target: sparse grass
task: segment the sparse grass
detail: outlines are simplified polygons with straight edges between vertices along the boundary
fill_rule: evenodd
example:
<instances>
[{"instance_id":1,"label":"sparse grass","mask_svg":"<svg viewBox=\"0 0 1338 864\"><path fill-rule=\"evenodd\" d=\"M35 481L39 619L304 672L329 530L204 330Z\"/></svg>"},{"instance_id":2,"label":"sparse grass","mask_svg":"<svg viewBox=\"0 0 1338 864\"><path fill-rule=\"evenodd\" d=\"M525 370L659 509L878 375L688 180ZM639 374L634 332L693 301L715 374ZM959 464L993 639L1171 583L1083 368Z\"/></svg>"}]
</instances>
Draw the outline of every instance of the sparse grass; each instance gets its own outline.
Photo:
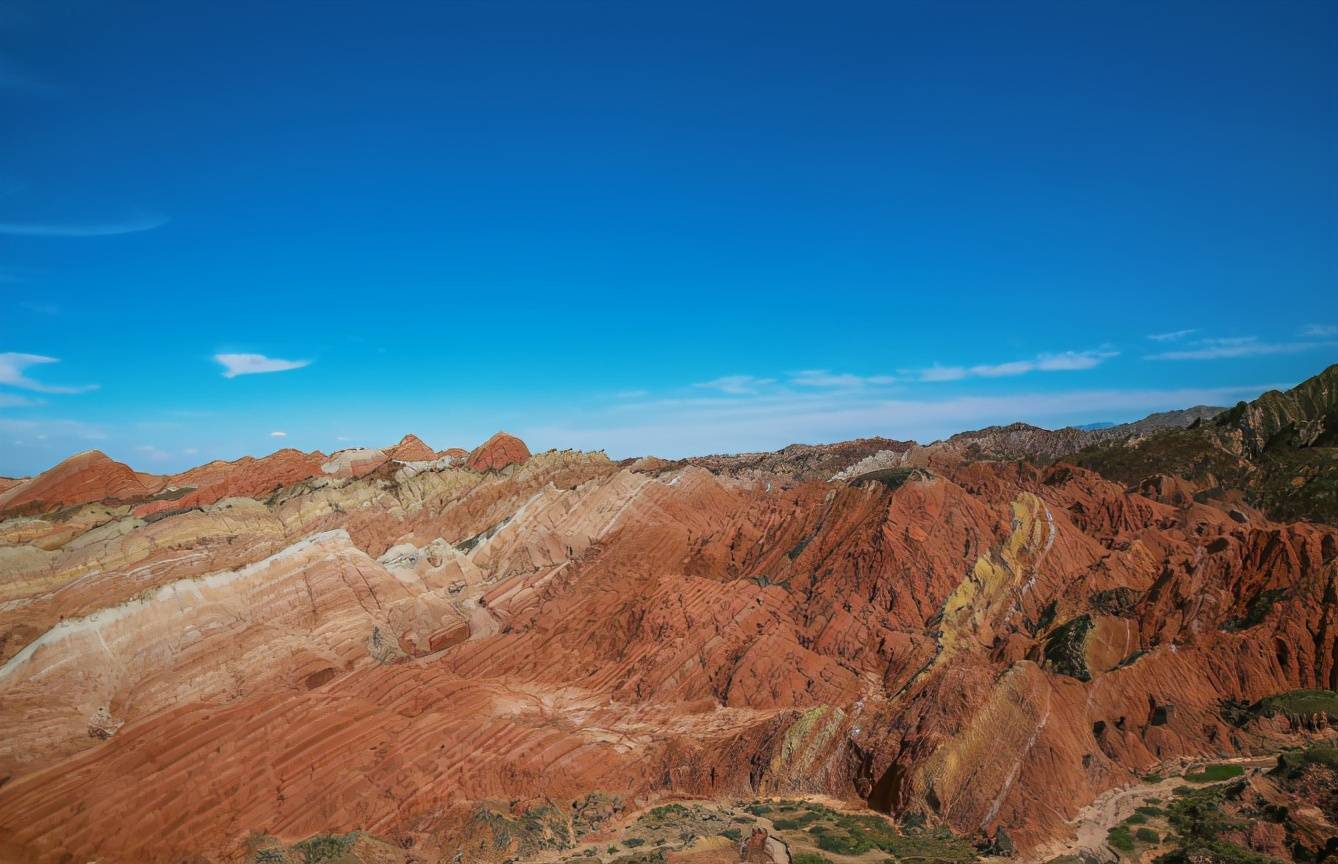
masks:
<instances>
[{"instance_id":1,"label":"sparse grass","mask_svg":"<svg viewBox=\"0 0 1338 864\"><path fill-rule=\"evenodd\" d=\"M1212 764L1204 767L1200 771L1186 774L1184 779L1192 783L1206 784L1211 783L1216 783L1242 776L1244 770L1240 765L1228 764Z\"/></svg>"},{"instance_id":2,"label":"sparse grass","mask_svg":"<svg viewBox=\"0 0 1338 864\"><path fill-rule=\"evenodd\" d=\"M851 813L839 812L815 802L801 802L793 805L782 801L775 806L787 817L773 820L773 825L778 832L790 832L787 839L792 843L812 843L825 853L842 857L861 856L878 850L894 857L889 861L911 864L971 864L977 857L976 850L967 842L948 831L920 832L910 835L900 833L890 821L875 813ZM809 864L819 860L831 864L824 856L814 855ZM801 864L801 856L812 853L801 853L795 856L794 864Z\"/></svg>"},{"instance_id":3,"label":"sparse grass","mask_svg":"<svg viewBox=\"0 0 1338 864\"><path fill-rule=\"evenodd\" d=\"M1301 689L1279 694L1262 699L1258 704L1258 710L1267 717L1279 713L1291 719L1307 718L1318 715L1327 715L1330 721L1338 720L1338 692L1329 690Z\"/></svg>"}]
</instances>

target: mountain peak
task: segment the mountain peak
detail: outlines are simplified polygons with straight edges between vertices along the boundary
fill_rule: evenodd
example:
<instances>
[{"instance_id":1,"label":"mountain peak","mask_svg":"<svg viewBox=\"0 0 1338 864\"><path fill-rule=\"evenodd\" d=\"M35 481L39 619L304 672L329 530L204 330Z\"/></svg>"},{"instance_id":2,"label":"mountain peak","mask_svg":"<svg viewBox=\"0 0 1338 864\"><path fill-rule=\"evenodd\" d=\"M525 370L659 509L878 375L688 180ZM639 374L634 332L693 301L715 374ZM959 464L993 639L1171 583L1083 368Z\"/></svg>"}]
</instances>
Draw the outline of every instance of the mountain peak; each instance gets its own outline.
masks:
<instances>
[{"instance_id":1,"label":"mountain peak","mask_svg":"<svg viewBox=\"0 0 1338 864\"><path fill-rule=\"evenodd\" d=\"M397 444L383 451L389 459L405 462L416 461L429 461L436 458L434 450L413 433L405 435Z\"/></svg>"},{"instance_id":2,"label":"mountain peak","mask_svg":"<svg viewBox=\"0 0 1338 864\"><path fill-rule=\"evenodd\" d=\"M466 465L471 469L477 471L499 470L509 465L527 461L531 456L529 449L521 439L504 431L499 431L470 453Z\"/></svg>"}]
</instances>

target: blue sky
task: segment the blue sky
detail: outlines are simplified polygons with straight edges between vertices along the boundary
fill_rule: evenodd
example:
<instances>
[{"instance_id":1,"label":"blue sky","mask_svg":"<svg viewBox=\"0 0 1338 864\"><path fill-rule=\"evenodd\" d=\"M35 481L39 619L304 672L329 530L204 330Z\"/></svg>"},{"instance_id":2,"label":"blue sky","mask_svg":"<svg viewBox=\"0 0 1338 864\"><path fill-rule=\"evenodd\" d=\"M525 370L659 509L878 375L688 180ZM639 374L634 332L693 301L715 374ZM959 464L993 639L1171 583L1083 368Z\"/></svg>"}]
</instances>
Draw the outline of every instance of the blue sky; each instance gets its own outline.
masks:
<instances>
[{"instance_id":1,"label":"blue sky","mask_svg":"<svg viewBox=\"0 0 1338 864\"><path fill-rule=\"evenodd\" d=\"M1338 359L1338 11L1336 3L647 3L498 1L419 4L0 3L0 474L28 474L91 446L152 472L276 449L384 445L413 430L435 447L470 446L502 427L532 444L673 456L876 435L925 439L1015 418L1044 425L1119 420L1198 402L1228 403L1301 380Z\"/></svg>"}]
</instances>

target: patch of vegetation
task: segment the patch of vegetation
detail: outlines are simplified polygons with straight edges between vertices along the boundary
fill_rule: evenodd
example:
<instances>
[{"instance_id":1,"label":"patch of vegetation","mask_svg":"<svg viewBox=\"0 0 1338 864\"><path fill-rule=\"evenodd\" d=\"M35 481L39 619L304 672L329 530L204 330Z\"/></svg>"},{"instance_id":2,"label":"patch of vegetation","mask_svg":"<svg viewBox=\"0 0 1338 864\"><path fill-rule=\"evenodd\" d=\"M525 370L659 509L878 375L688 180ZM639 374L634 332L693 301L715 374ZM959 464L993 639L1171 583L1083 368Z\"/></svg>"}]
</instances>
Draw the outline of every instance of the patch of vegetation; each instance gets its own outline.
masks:
<instances>
[{"instance_id":1,"label":"patch of vegetation","mask_svg":"<svg viewBox=\"0 0 1338 864\"><path fill-rule=\"evenodd\" d=\"M792 840L808 840L824 852L840 856L858 856L879 850L892 856L892 861L912 861L916 864L971 864L977 857L976 850L967 842L944 829L933 832L918 831L913 834L903 834L887 819L876 813L841 813L816 802L802 802L796 805L778 804L777 808L789 813L802 808L802 812L772 821L777 831L805 832L798 837L791 836ZM824 861L831 862L822 856L813 856ZM796 864L800 861L801 852L794 860Z\"/></svg>"},{"instance_id":2,"label":"patch of vegetation","mask_svg":"<svg viewBox=\"0 0 1338 864\"><path fill-rule=\"evenodd\" d=\"M719 835L736 842L741 842L742 838L742 832L739 828L730 827L724 829L719 832Z\"/></svg>"},{"instance_id":3,"label":"patch of vegetation","mask_svg":"<svg viewBox=\"0 0 1338 864\"><path fill-rule=\"evenodd\" d=\"M1163 775L1155 773L1149 773L1142 776L1143 782L1150 784L1156 784L1161 782L1165 779Z\"/></svg>"},{"instance_id":4,"label":"patch of vegetation","mask_svg":"<svg viewBox=\"0 0 1338 864\"><path fill-rule=\"evenodd\" d=\"M1122 586L1095 592L1090 596L1089 601L1092 608L1104 614L1121 617L1127 617L1133 614L1142 594L1131 588Z\"/></svg>"},{"instance_id":5,"label":"patch of vegetation","mask_svg":"<svg viewBox=\"0 0 1338 864\"><path fill-rule=\"evenodd\" d=\"M646 841L644 838L636 837L631 837L623 840L622 843L625 847L634 848L644 845Z\"/></svg>"},{"instance_id":6,"label":"patch of vegetation","mask_svg":"<svg viewBox=\"0 0 1338 864\"><path fill-rule=\"evenodd\" d=\"M313 836L294 845L292 850L300 855L303 864L325 864L333 861L341 856L351 848L357 837L357 832L344 835L321 834Z\"/></svg>"},{"instance_id":7,"label":"patch of vegetation","mask_svg":"<svg viewBox=\"0 0 1338 864\"><path fill-rule=\"evenodd\" d=\"M1252 597L1242 615L1231 619L1223 625L1223 629L1230 631L1238 631L1247 629L1261 624L1272 609L1273 605L1289 596L1289 592L1284 589L1268 589L1258 592Z\"/></svg>"},{"instance_id":8,"label":"patch of vegetation","mask_svg":"<svg viewBox=\"0 0 1338 864\"><path fill-rule=\"evenodd\" d=\"M1136 812L1124 820L1124 824L1129 825L1139 825L1146 824L1149 818L1144 814Z\"/></svg>"},{"instance_id":9,"label":"patch of vegetation","mask_svg":"<svg viewBox=\"0 0 1338 864\"><path fill-rule=\"evenodd\" d=\"M1188 773L1183 778L1189 782L1203 784L1216 783L1240 777L1244 770L1241 765L1227 764L1213 764L1206 766L1198 772Z\"/></svg>"},{"instance_id":10,"label":"patch of vegetation","mask_svg":"<svg viewBox=\"0 0 1338 864\"><path fill-rule=\"evenodd\" d=\"M1084 681L1091 681L1091 676L1086 664L1085 655L1086 640L1093 626L1091 616L1084 614L1067 622L1052 632L1046 641L1044 656L1046 663L1057 672Z\"/></svg>"},{"instance_id":11,"label":"patch of vegetation","mask_svg":"<svg viewBox=\"0 0 1338 864\"><path fill-rule=\"evenodd\" d=\"M1164 815L1166 811L1162 808L1158 806L1148 805L1143 805L1136 808L1136 813L1145 816L1155 817Z\"/></svg>"},{"instance_id":12,"label":"patch of vegetation","mask_svg":"<svg viewBox=\"0 0 1338 864\"><path fill-rule=\"evenodd\" d=\"M1318 689L1301 689L1264 697L1253 709L1258 713L1268 717L1281 714L1294 722L1319 715L1325 715L1331 722L1338 721L1338 692Z\"/></svg>"},{"instance_id":13,"label":"patch of vegetation","mask_svg":"<svg viewBox=\"0 0 1338 864\"><path fill-rule=\"evenodd\" d=\"M1338 748L1319 745L1315 745L1302 750L1281 753L1277 765L1273 773L1289 779L1298 779L1312 764L1338 770Z\"/></svg>"},{"instance_id":14,"label":"patch of vegetation","mask_svg":"<svg viewBox=\"0 0 1338 864\"><path fill-rule=\"evenodd\" d=\"M825 856L810 852L799 852L792 856L792 864L833 864L832 860Z\"/></svg>"},{"instance_id":15,"label":"patch of vegetation","mask_svg":"<svg viewBox=\"0 0 1338 864\"><path fill-rule=\"evenodd\" d=\"M1159 843L1161 839L1159 834L1155 831L1146 827L1142 827L1137 829L1134 836L1137 842L1154 845Z\"/></svg>"},{"instance_id":16,"label":"patch of vegetation","mask_svg":"<svg viewBox=\"0 0 1338 864\"><path fill-rule=\"evenodd\" d=\"M515 844L514 852L518 855L527 856L548 849L569 849L572 843L570 824L563 814L550 805L539 805L528 809L518 817L514 818L487 808L479 808L471 817L473 821L482 825L492 836L494 849L499 851L505 850Z\"/></svg>"},{"instance_id":17,"label":"patch of vegetation","mask_svg":"<svg viewBox=\"0 0 1338 864\"><path fill-rule=\"evenodd\" d=\"M1186 788L1186 793L1172 801L1168 808L1168 820L1174 833L1175 849L1158 858L1156 864L1188 864L1192 861L1210 861L1214 864L1273 864L1271 859L1223 839L1230 832L1244 830L1247 826L1241 821L1231 818L1223 809L1223 803L1228 796L1238 795L1243 788L1244 780L1234 784L1220 785L1197 789Z\"/></svg>"},{"instance_id":18,"label":"patch of vegetation","mask_svg":"<svg viewBox=\"0 0 1338 864\"><path fill-rule=\"evenodd\" d=\"M746 811L755 816L760 816L772 812L772 807L766 804L760 803L753 803L744 808Z\"/></svg>"},{"instance_id":19,"label":"patch of vegetation","mask_svg":"<svg viewBox=\"0 0 1338 864\"><path fill-rule=\"evenodd\" d=\"M1133 836L1127 827L1123 826L1116 826L1108 830L1107 839L1108 843L1114 848L1126 852L1132 852L1135 846Z\"/></svg>"}]
</instances>

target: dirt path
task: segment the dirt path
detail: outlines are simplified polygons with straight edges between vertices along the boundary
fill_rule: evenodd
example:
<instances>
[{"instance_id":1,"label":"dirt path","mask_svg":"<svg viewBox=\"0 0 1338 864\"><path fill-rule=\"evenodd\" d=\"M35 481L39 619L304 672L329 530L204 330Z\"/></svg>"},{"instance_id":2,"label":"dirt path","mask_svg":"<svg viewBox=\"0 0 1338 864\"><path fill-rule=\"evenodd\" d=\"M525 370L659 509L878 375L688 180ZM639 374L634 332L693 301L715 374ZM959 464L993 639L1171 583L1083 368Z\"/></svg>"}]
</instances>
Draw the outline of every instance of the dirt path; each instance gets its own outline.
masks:
<instances>
[{"instance_id":1,"label":"dirt path","mask_svg":"<svg viewBox=\"0 0 1338 864\"><path fill-rule=\"evenodd\" d=\"M1026 856L1019 859L1019 864L1038 864L1060 856L1086 854L1099 860L1115 860L1119 855L1107 845L1107 832L1133 814L1136 808L1154 798L1164 802L1171 797L1175 788L1187 784L1182 776L1169 776L1157 783L1143 783L1111 790L1100 796L1081 811L1072 823L1073 835L1070 839L1057 841L1038 847ZM1243 767L1247 774L1268 769L1276 764L1277 756L1256 756L1216 760L1210 764L1237 764Z\"/></svg>"}]
</instances>

